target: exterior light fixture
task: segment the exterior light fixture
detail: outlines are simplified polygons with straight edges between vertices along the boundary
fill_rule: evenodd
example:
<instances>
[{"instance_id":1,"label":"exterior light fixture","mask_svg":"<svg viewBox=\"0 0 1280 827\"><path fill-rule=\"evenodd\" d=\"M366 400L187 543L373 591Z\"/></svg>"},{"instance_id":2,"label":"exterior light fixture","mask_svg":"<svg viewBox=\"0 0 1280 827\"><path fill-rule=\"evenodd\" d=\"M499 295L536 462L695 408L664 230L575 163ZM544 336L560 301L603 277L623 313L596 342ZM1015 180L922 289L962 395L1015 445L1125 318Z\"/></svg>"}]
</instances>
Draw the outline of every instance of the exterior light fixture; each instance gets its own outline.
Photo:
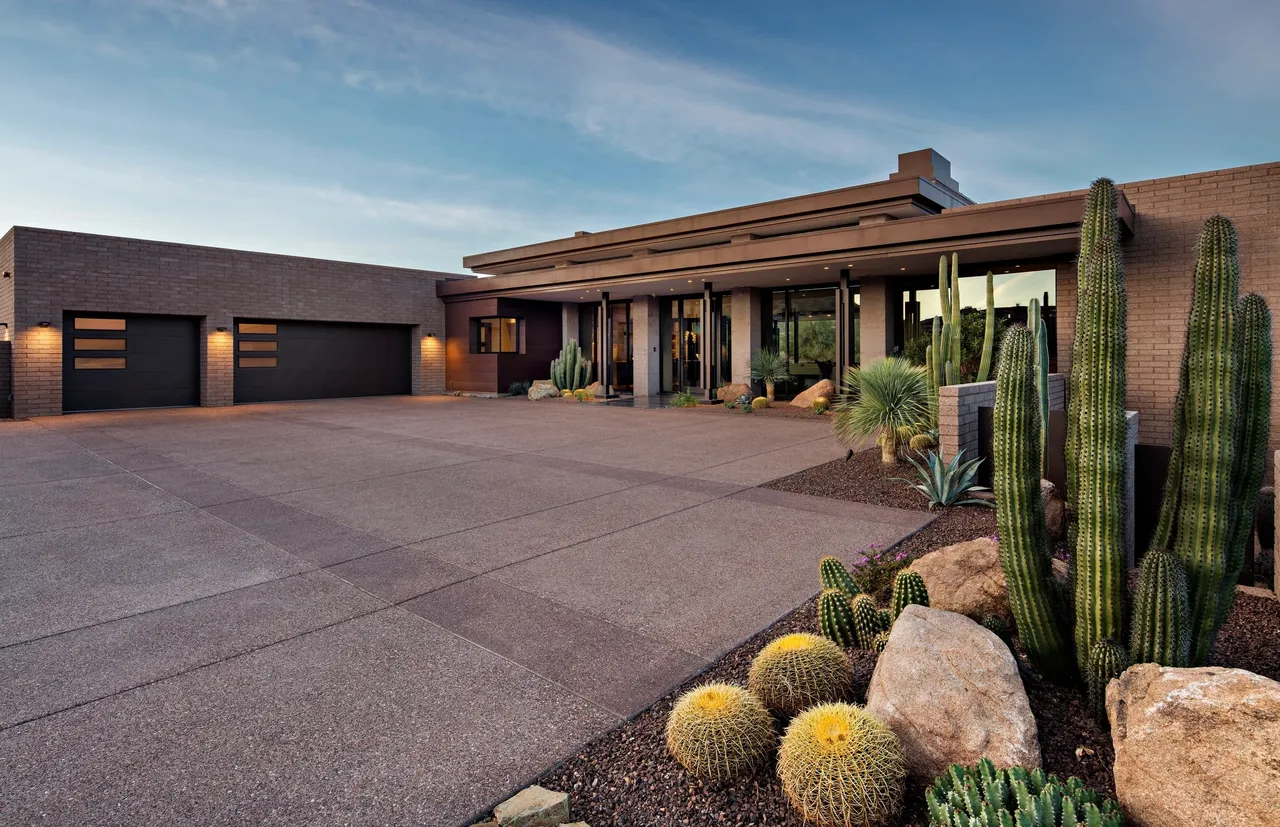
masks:
<instances>
[{"instance_id":1,"label":"exterior light fixture","mask_svg":"<svg viewBox=\"0 0 1280 827\"><path fill-rule=\"evenodd\" d=\"M824 266L823 269L825 270L829 270L829 266Z\"/></svg>"},{"instance_id":2,"label":"exterior light fixture","mask_svg":"<svg viewBox=\"0 0 1280 827\"><path fill-rule=\"evenodd\" d=\"M219 326L215 328L216 332L223 333L227 332L228 328L224 326Z\"/></svg>"},{"instance_id":3,"label":"exterior light fixture","mask_svg":"<svg viewBox=\"0 0 1280 827\"><path fill-rule=\"evenodd\" d=\"M426 334L427 338L435 338L435 333L432 331L433 332L429 332Z\"/></svg>"},{"instance_id":4,"label":"exterior light fixture","mask_svg":"<svg viewBox=\"0 0 1280 827\"><path fill-rule=\"evenodd\" d=\"M46 321L42 321L38 323L38 327L43 328L47 328L51 327L50 322Z\"/></svg>"},{"instance_id":5,"label":"exterior light fixture","mask_svg":"<svg viewBox=\"0 0 1280 827\"><path fill-rule=\"evenodd\" d=\"M906 267L900 267L900 271L905 271L906 269Z\"/></svg>"},{"instance_id":6,"label":"exterior light fixture","mask_svg":"<svg viewBox=\"0 0 1280 827\"><path fill-rule=\"evenodd\" d=\"M11 278L12 276L11 272L9 271L3 271L3 278Z\"/></svg>"},{"instance_id":7,"label":"exterior light fixture","mask_svg":"<svg viewBox=\"0 0 1280 827\"><path fill-rule=\"evenodd\" d=\"M789 278L785 278L785 281L789 281L792 280L788 277Z\"/></svg>"}]
</instances>

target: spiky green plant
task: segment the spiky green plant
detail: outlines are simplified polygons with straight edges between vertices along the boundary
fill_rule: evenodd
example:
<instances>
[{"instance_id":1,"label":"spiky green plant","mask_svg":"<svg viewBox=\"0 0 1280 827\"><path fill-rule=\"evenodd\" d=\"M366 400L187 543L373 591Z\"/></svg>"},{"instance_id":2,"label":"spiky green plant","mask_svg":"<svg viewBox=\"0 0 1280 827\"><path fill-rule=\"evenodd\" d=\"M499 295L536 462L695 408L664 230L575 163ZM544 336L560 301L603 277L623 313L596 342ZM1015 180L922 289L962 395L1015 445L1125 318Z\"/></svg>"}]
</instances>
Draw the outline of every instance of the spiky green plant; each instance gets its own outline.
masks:
<instances>
[{"instance_id":1,"label":"spiky green plant","mask_svg":"<svg viewBox=\"0 0 1280 827\"><path fill-rule=\"evenodd\" d=\"M981 620L981 625L988 630L995 634L1008 646L1011 642L1011 637L1008 623L1004 618L997 615L986 615Z\"/></svg>"},{"instance_id":2,"label":"spiky green plant","mask_svg":"<svg viewBox=\"0 0 1280 827\"><path fill-rule=\"evenodd\" d=\"M776 742L771 716L758 697L740 686L724 683L712 683L697 687L683 695L676 702L668 719L666 730L666 744L671 755L690 772L697 776L723 780L749 773L763 763Z\"/></svg>"},{"instance_id":3,"label":"spiky green plant","mask_svg":"<svg viewBox=\"0 0 1280 827\"><path fill-rule=\"evenodd\" d=\"M956 505L974 505L990 507L989 501L966 496L975 492L986 491L986 487L977 484L975 478L983 458L979 457L968 461L963 461L963 448L954 454L950 460L945 462L932 449L927 453L923 464L908 455L907 459L917 472L917 481L911 487L921 492L927 500L929 510ZM911 441L913 447L916 436Z\"/></svg>"},{"instance_id":4,"label":"spiky green plant","mask_svg":"<svg viewBox=\"0 0 1280 827\"><path fill-rule=\"evenodd\" d=\"M984 382L989 380L995 341L996 322L993 273L989 271L986 277L986 309L984 339L981 360L976 381Z\"/></svg>"},{"instance_id":5,"label":"spiky green plant","mask_svg":"<svg viewBox=\"0 0 1280 827\"><path fill-rule=\"evenodd\" d=\"M1096 642L1090 649L1086 674L1087 696L1090 709L1097 720L1105 726L1107 721L1106 710L1106 689L1111 680L1119 677L1133 664L1128 648L1110 639L1104 639Z\"/></svg>"},{"instance_id":6,"label":"spiky green plant","mask_svg":"<svg viewBox=\"0 0 1280 827\"><path fill-rule=\"evenodd\" d=\"M844 700L852 689L852 667L848 657L836 643L823 637L806 633L795 633L782 636L763 648L752 662L748 677L748 686L768 708L790 715L814 704Z\"/></svg>"},{"instance_id":7,"label":"spiky green plant","mask_svg":"<svg viewBox=\"0 0 1280 827\"><path fill-rule=\"evenodd\" d=\"M921 454L935 450L938 446L937 440L932 432L922 432L912 437L909 441L909 446L910 450L916 453Z\"/></svg>"},{"instance_id":8,"label":"spiky green plant","mask_svg":"<svg viewBox=\"0 0 1280 827\"><path fill-rule=\"evenodd\" d=\"M1252 539L1255 506L1265 473L1271 422L1272 370L1272 320L1266 301L1259 294L1251 293L1240 298L1238 305L1240 332L1240 361L1241 373L1239 386L1240 412L1237 440L1238 450L1232 484L1232 523L1226 557L1226 569L1219 597L1215 628L1222 627L1234 601L1235 588L1243 570L1248 545Z\"/></svg>"},{"instance_id":9,"label":"spiky green plant","mask_svg":"<svg viewBox=\"0 0 1280 827\"><path fill-rule=\"evenodd\" d=\"M1222 215L1208 218L1198 240L1193 295L1174 416L1174 436L1164 497L1152 547L1171 549L1184 565L1188 576L1192 632L1191 665L1205 664L1216 633L1232 535L1232 492L1238 448L1241 414L1237 239L1232 223Z\"/></svg>"},{"instance_id":10,"label":"spiky green plant","mask_svg":"<svg viewBox=\"0 0 1280 827\"><path fill-rule=\"evenodd\" d=\"M1039 419L1035 398L1031 333L1025 328L1011 328L1002 343L993 416L993 477L1001 562L1021 643L1043 674L1058 682L1070 677L1074 661L1061 619L1061 611L1052 598L1050 586L1051 569L1039 482Z\"/></svg>"},{"instance_id":11,"label":"spiky green plant","mask_svg":"<svg viewBox=\"0 0 1280 827\"><path fill-rule=\"evenodd\" d=\"M843 385L837 397L833 427L837 440L846 445L855 445L864 437L877 435L882 454L882 463L889 464L897 462L899 455L912 436L927 428L929 413L929 389L924 369L911 365L909 361L896 357L887 357L863 367L851 367L846 372Z\"/></svg>"},{"instance_id":12,"label":"spiky green plant","mask_svg":"<svg viewBox=\"0 0 1280 827\"><path fill-rule=\"evenodd\" d=\"M873 641L872 650L877 653L883 653L887 645L890 635L890 631L885 631L877 634Z\"/></svg>"},{"instance_id":13,"label":"spiky green plant","mask_svg":"<svg viewBox=\"0 0 1280 827\"><path fill-rule=\"evenodd\" d=\"M851 605L854 627L858 648L871 650L876 633L882 631L877 606L872 598L865 594L860 594L852 598Z\"/></svg>"},{"instance_id":14,"label":"spiky green plant","mask_svg":"<svg viewBox=\"0 0 1280 827\"><path fill-rule=\"evenodd\" d=\"M903 570L898 573L895 579L892 597L892 619L896 620L906 606L911 605L929 606L929 598L925 582L919 573L911 570Z\"/></svg>"},{"instance_id":15,"label":"spiky green plant","mask_svg":"<svg viewBox=\"0 0 1280 827\"><path fill-rule=\"evenodd\" d=\"M1127 574L1126 515L1124 488L1127 461L1125 408L1126 308L1122 259L1118 242L1105 236L1096 241L1081 268L1090 287L1088 295L1083 297L1079 323L1085 326L1078 350L1080 361L1073 369L1078 394L1076 448L1075 543L1073 555L1076 566L1074 605L1076 657L1082 675L1088 670L1091 649L1101 639L1125 640L1125 586Z\"/></svg>"},{"instance_id":16,"label":"spiky green plant","mask_svg":"<svg viewBox=\"0 0 1280 827\"><path fill-rule=\"evenodd\" d=\"M930 827L1123 827L1125 822L1120 808L1113 800L1105 800L1073 776L1063 783L1054 775L1046 775L1041 769L1027 770L1023 768L997 769L989 759L982 758L975 767L952 765L925 793Z\"/></svg>"},{"instance_id":17,"label":"spiky green plant","mask_svg":"<svg viewBox=\"0 0 1280 827\"><path fill-rule=\"evenodd\" d=\"M825 637L844 649L857 645L857 637L854 625L853 615L848 594L839 588L826 588L820 593L817 607L820 633Z\"/></svg>"},{"instance_id":18,"label":"spiky green plant","mask_svg":"<svg viewBox=\"0 0 1280 827\"><path fill-rule=\"evenodd\" d=\"M897 736L885 725L859 707L844 702L811 707L793 719L783 736L779 751L777 772L786 795L805 820L830 827L888 827L896 822L902 806L908 769L905 753Z\"/></svg>"},{"instance_id":19,"label":"spiky green plant","mask_svg":"<svg viewBox=\"0 0 1280 827\"><path fill-rule=\"evenodd\" d=\"M1045 465L1047 461L1047 436L1049 416L1049 389L1048 385L1049 363L1047 328L1043 321L1041 305L1039 299L1031 299L1028 305L1028 326L1032 333L1035 343L1035 371L1037 398L1041 424L1041 477L1045 477Z\"/></svg>"},{"instance_id":20,"label":"spiky green plant","mask_svg":"<svg viewBox=\"0 0 1280 827\"><path fill-rule=\"evenodd\" d=\"M878 632L886 632L891 630L894 618L893 613L888 609L877 609L877 628Z\"/></svg>"},{"instance_id":21,"label":"spiky green plant","mask_svg":"<svg viewBox=\"0 0 1280 827\"><path fill-rule=\"evenodd\" d=\"M826 556L821 559L819 568L821 584L823 589L838 589L844 591L850 600L861 592L861 590L850 573L838 558L831 556Z\"/></svg>"},{"instance_id":22,"label":"spiky green plant","mask_svg":"<svg viewBox=\"0 0 1280 827\"><path fill-rule=\"evenodd\" d=\"M1190 616L1187 581L1184 568L1176 556L1160 548L1152 548L1142 559L1131 621L1132 628L1130 649L1133 660L1138 663L1155 663L1170 667L1185 667L1189 665L1190 653Z\"/></svg>"},{"instance_id":23,"label":"spiky green plant","mask_svg":"<svg viewBox=\"0 0 1280 827\"><path fill-rule=\"evenodd\" d=\"M563 347L559 357L551 362L551 379L556 388L562 392L566 390L573 391L584 388L591 382L592 362L585 358L575 339L570 339Z\"/></svg>"},{"instance_id":24,"label":"spiky green plant","mask_svg":"<svg viewBox=\"0 0 1280 827\"><path fill-rule=\"evenodd\" d=\"M775 348L760 348L753 353L750 358L750 378L754 381L762 382L766 389L766 398L770 401L774 401L776 384L790 380L791 376L788 355Z\"/></svg>"}]
</instances>

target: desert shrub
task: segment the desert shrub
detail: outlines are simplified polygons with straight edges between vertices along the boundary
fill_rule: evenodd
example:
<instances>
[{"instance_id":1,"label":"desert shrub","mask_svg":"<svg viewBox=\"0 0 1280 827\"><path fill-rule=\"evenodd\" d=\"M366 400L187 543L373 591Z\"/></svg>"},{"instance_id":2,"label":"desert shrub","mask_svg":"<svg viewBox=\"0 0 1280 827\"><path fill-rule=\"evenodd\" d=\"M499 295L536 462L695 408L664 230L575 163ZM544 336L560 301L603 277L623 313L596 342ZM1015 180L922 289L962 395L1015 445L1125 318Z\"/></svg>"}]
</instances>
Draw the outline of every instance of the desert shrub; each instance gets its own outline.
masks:
<instances>
[{"instance_id":1,"label":"desert shrub","mask_svg":"<svg viewBox=\"0 0 1280 827\"><path fill-rule=\"evenodd\" d=\"M888 599L898 572L905 568L913 559L906 550L887 549L879 544L869 544L859 556L855 557L850 568L855 580L862 591L882 602Z\"/></svg>"},{"instance_id":2,"label":"desert shrub","mask_svg":"<svg viewBox=\"0 0 1280 827\"><path fill-rule=\"evenodd\" d=\"M688 391L681 391L672 397L672 406L677 408L696 407L699 403L696 395Z\"/></svg>"},{"instance_id":3,"label":"desert shrub","mask_svg":"<svg viewBox=\"0 0 1280 827\"><path fill-rule=\"evenodd\" d=\"M923 368L914 366L904 359L889 357L862 367L848 368L835 408L834 434L842 444L853 446L866 436L876 435L885 465L894 463L911 437L925 429L930 416L927 371Z\"/></svg>"},{"instance_id":4,"label":"desert shrub","mask_svg":"<svg viewBox=\"0 0 1280 827\"><path fill-rule=\"evenodd\" d=\"M509 385L508 394L512 396L523 396L527 394L531 387L531 383L526 381L514 381Z\"/></svg>"},{"instance_id":5,"label":"desert shrub","mask_svg":"<svg viewBox=\"0 0 1280 827\"><path fill-rule=\"evenodd\" d=\"M933 450L926 453L924 464L909 456L908 460L917 472L917 478L909 486L919 491L927 499L929 510L956 505L976 505L994 507L990 501L973 498L968 494L988 490L983 486L977 485L975 477L983 458L979 457L968 461L962 461L964 450L959 451L946 463Z\"/></svg>"}]
</instances>

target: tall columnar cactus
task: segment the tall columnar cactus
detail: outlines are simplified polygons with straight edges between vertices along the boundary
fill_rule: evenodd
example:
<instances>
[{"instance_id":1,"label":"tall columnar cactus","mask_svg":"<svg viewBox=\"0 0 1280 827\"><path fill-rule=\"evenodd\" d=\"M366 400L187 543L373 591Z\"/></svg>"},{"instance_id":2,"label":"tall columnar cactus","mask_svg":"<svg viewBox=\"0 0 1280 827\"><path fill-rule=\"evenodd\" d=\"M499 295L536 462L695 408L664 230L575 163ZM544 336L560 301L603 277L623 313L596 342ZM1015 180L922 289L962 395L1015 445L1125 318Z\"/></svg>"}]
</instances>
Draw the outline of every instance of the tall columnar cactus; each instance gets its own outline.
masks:
<instances>
[{"instance_id":1,"label":"tall columnar cactus","mask_svg":"<svg viewBox=\"0 0 1280 827\"><path fill-rule=\"evenodd\" d=\"M1078 434L1080 426L1080 411L1081 393L1078 386L1083 373L1081 366L1081 350L1087 343L1092 328L1086 322L1090 312L1086 306L1091 286L1090 276L1084 265L1096 242L1103 238L1119 239L1118 196L1113 182L1106 178L1098 178L1090 187L1081 226L1079 251L1077 257L1077 299L1075 337L1073 341L1071 369L1068 385L1069 397L1066 442L1067 488L1069 545L1074 548L1075 524L1075 504L1078 485L1076 468Z\"/></svg>"},{"instance_id":2,"label":"tall columnar cactus","mask_svg":"<svg viewBox=\"0 0 1280 827\"><path fill-rule=\"evenodd\" d=\"M1075 530L1075 634L1077 661L1082 674L1088 669L1091 650L1100 639L1123 640L1127 562L1124 482L1127 465L1125 407L1126 304L1122 258L1117 240L1105 236L1096 241L1080 269L1090 286L1080 316L1082 342L1077 349L1080 361L1073 367L1079 397L1077 403Z\"/></svg>"},{"instance_id":3,"label":"tall columnar cactus","mask_svg":"<svg viewBox=\"0 0 1280 827\"><path fill-rule=\"evenodd\" d=\"M929 606L929 598L924 580L918 572L907 570L903 570L898 573L895 579L892 596L892 619L896 620L906 606L913 605Z\"/></svg>"},{"instance_id":4,"label":"tall columnar cactus","mask_svg":"<svg viewBox=\"0 0 1280 827\"><path fill-rule=\"evenodd\" d=\"M1040 472L1043 479L1045 475L1045 466L1047 462L1047 437L1049 413L1049 389L1048 385L1049 359L1047 329L1043 321L1041 302L1037 299L1031 299L1028 305L1028 326L1032 333L1035 347L1035 377L1041 429L1041 463Z\"/></svg>"},{"instance_id":5,"label":"tall columnar cactus","mask_svg":"<svg viewBox=\"0 0 1280 827\"><path fill-rule=\"evenodd\" d=\"M962 358L962 307L960 291L958 253L952 253L950 278L951 298L949 303L951 314L951 339L948 360L951 364L957 377L955 381L959 381L959 377Z\"/></svg>"},{"instance_id":6,"label":"tall columnar cactus","mask_svg":"<svg viewBox=\"0 0 1280 827\"><path fill-rule=\"evenodd\" d=\"M1142 560L1131 622L1132 627L1130 650L1134 663L1155 663L1169 667L1185 667L1189 665L1190 651L1190 615L1186 574L1181 562L1172 553L1159 548L1152 548Z\"/></svg>"},{"instance_id":7,"label":"tall columnar cactus","mask_svg":"<svg viewBox=\"0 0 1280 827\"><path fill-rule=\"evenodd\" d=\"M873 599L867 595L861 593L851 601L851 607L857 644L860 649L871 650L874 640L877 633L882 631L877 608Z\"/></svg>"},{"instance_id":8,"label":"tall columnar cactus","mask_svg":"<svg viewBox=\"0 0 1280 827\"><path fill-rule=\"evenodd\" d=\"M821 584L824 590L833 589L843 590L850 600L862 591L839 559L833 556L826 556L821 559L819 568Z\"/></svg>"},{"instance_id":9,"label":"tall columnar cactus","mask_svg":"<svg viewBox=\"0 0 1280 827\"><path fill-rule=\"evenodd\" d=\"M994 292L994 280L993 273L989 271L986 277L986 309L984 339L980 364L976 382L985 382L989 379L993 353L996 322Z\"/></svg>"},{"instance_id":10,"label":"tall columnar cactus","mask_svg":"<svg viewBox=\"0 0 1280 827\"><path fill-rule=\"evenodd\" d=\"M560 356L551 362L551 379L557 389L574 391L585 387L591 382L592 362L585 358L575 339L570 339L563 347Z\"/></svg>"},{"instance_id":11,"label":"tall columnar cactus","mask_svg":"<svg viewBox=\"0 0 1280 827\"><path fill-rule=\"evenodd\" d=\"M857 636L854 624L853 614L848 595L843 590L835 588L826 588L820 593L818 603L818 613L819 629L822 635L844 649L858 645Z\"/></svg>"},{"instance_id":12,"label":"tall columnar cactus","mask_svg":"<svg viewBox=\"0 0 1280 827\"><path fill-rule=\"evenodd\" d=\"M1111 680L1117 678L1133 663L1128 649L1111 639L1101 639L1090 648L1086 678L1089 706L1096 719L1103 723L1107 721L1106 710L1106 689Z\"/></svg>"},{"instance_id":13,"label":"tall columnar cactus","mask_svg":"<svg viewBox=\"0 0 1280 827\"><path fill-rule=\"evenodd\" d=\"M1242 573L1248 545L1251 541L1255 508L1265 471L1271 420L1272 324L1270 312L1264 299L1258 294L1250 293L1240 299L1238 306L1240 329L1241 374L1239 387L1240 403L1239 433L1237 439L1238 452L1233 480L1231 501L1233 509L1231 534L1227 548L1226 573L1223 580L1215 626L1221 628L1234 601L1235 586Z\"/></svg>"},{"instance_id":14,"label":"tall columnar cactus","mask_svg":"<svg viewBox=\"0 0 1280 827\"><path fill-rule=\"evenodd\" d=\"M1039 481L1039 420L1035 398L1031 333L1025 328L1011 328L1004 336L999 364L993 422L993 477L1001 562L1008 586L1010 601L1021 643L1045 675L1060 682L1074 672L1070 646L1061 621L1061 610L1052 598L1049 583L1051 568Z\"/></svg>"},{"instance_id":15,"label":"tall columnar cactus","mask_svg":"<svg viewBox=\"0 0 1280 827\"><path fill-rule=\"evenodd\" d=\"M1165 494L1152 546L1171 549L1186 568L1189 586L1192 635L1191 664L1205 664L1216 633L1232 534L1232 492L1240 431L1240 337L1238 311L1237 235L1230 221L1221 215L1207 219L1197 244L1197 260L1178 397L1175 406L1174 437Z\"/></svg>"}]
</instances>

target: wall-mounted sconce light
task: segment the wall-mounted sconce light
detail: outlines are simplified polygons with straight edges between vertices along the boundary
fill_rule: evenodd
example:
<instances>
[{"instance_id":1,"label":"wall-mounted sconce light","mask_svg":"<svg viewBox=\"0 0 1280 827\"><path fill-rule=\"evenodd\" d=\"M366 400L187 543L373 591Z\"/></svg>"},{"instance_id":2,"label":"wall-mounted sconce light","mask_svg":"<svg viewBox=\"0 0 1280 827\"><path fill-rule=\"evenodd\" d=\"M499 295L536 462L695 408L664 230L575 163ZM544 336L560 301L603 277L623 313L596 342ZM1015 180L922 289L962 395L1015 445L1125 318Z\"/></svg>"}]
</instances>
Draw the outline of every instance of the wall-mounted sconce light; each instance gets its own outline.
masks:
<instances>
[{"instance_id":1,"label":"wall-mounted sconce light","mask_svg":"<svg viewBox=\"0 0 1280 827\"><path fill-rule=\"evenodd\" d=\"M215 328L216 332L223 333L227 332L228 328L224 326L219 326Z\"/></svg>"},{"instance_id":2,"label":"wall-mounted sconce light","mask_svg":"<svg viewBox=\"0 0 1280 827\"><path fill-rule=\"evenodd\" d=\"M3 278L11 278L12 276L11 272L9 271L3 271Z\"/></svg>"},{"instance_id":3,"label":"wall-mounted sconce light","mask_svg":"<svg viewBox=\"0 0 1280 827\"><path fill-rule=\"evenodd\" d=\"M46 321L42 321L38 323L38 327L43 328L47 328L51 327L50 322Z\"/></svg>"},{"instance_id":4,"label":"wall-mounted sconce light","mask_svg":"<svg viewBox=\"0 0 1280 827\"><path fill-rule=\"evenodd\" d=\"M429 338L435 338L435 333L433 332L429 332L425 335Z\"/></svg>"}]
</instances>

